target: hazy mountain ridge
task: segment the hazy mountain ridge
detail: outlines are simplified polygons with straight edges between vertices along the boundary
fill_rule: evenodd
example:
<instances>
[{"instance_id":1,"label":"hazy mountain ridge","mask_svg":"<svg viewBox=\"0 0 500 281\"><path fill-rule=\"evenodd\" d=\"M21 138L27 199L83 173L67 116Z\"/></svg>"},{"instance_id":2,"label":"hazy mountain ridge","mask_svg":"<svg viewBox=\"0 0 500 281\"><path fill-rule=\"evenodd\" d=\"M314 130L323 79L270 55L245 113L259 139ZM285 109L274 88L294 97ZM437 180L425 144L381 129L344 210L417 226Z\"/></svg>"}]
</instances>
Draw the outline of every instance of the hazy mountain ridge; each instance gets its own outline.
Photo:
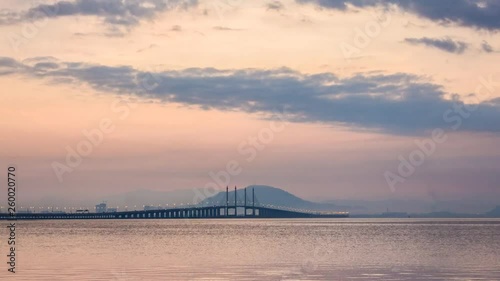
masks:
<instances>
[{"instance_id":1,"label":"hazy mountain ridge","mask_svg":"<svg viewBox=\"0 0 500 281\"><path fill-rule=\"evenodd\" d=\"M247 192L247 204L252 205L252 190L255 190L256 202L261 204L278 206L282 207L315 210L345 211L352 208L347 206L341 206L330 203L319 203L305 200L294 195L282 189L270 186L260 185L251 185L237 191L237 199L239 205L243 204L244 200L244 193L246 188ZM223 204L226 200L226 192L223 191L200 202L200 205L213 205L215 203ZM229 189L229 205L234 204L234 189Z\"/></svg>"},{"instance_id":2,"label":"hazy mountain ridge","mask_svg":"<svg viewBox=\"0 0 500 281\"><path fill-rule=\"evenodd\" d=\"M439 213L446 212L453 213L476 214L483 214L498 206L498 200L493 199L488 202L481 200L467 200L463 199L443 201L439 200L402 199L386 199L384 200L333 200L323 201L326 203L354 206L362 206L362 208L352 208L362 213L369 214L388 212L426 213Z\"/></svg>"},{"instance_id":3,"label":"hazy mountain ridge","mask_svg":"<svg viewBox=\"0 0 500 281\"><path fill-rule=\"evenodd\" d=\"M225 190L220 191L214 195L200 201L200 194L205 194L203 189L184 189L168 191L160 191L144 189L137 189L139 190L99 197L90 196L85 198L67 200L62 197L47 197L39 200L25 203L26 205L41 206L70 206L77 207L84 206L88 208L92 208L97 204L104 202L110 207L119 207L121 211L125 208L132 209L142 209L144 205L162 207L177 205L194 205L198 204L203 205L213 205L215 201L222 205L225 204ZM318 210L347 211L350 207L327 203L320 203L304 200L282 189L263 185L247 186L247 199L248 205L251 205L252 197L252 188L255 189L256 198L256 202L262 204L301 209ZM245 188L241 188L237 190L239 205L243 205ZM229 198L230 204L234 204L234 189L229 191Z\"/></svg>"},{"instance_id":4,"label":"hazy mountain ridge","mask_svg":"<svg viewBox=\"0 0 500 281\"><path fill-rule=\"evenodd\" d=\"M496 217L500 217L500 205L497 206L493 209L487 213L486 214L487 216Z\"/></svg>"},{"instance_id":5,"label":"hazy mountain ridge","mask_svg":"<svg viewBox=\"0 0 500 281\"><path fill-rule=\"evenodd\" d=\"M352 214L358 214L373 215L385 213L397 213L420 214L434 216L446 214L455 215L480 215L492 217L500 217L500 205L493 199L489 202L469 200L438 201L390 199L377 201L359 200L331 200L320 202L316 202L303 199L279 188L263 185L252 185L247 187L247 204L251 206L252 198L252 189L255 189L256 203L292 208L311 210L348 211ZM52 196L29 202L22 202L20 206L60 207L80 207L93 208L97 203L105 202L111 207L117 207L121 210L143 209L144 205L164 208L168 206L179 205L212 205L217 202L221 205L225 204L225 189L201 201L200 195L205 194L203 189L182 189L167 191L160 191L144 189L139 189L133 191L100 197L91 195L68 199L64 196ZM238 200L238 205L243 205L245 188L241 188L237 190ZM229 196L230 205L234 204L234 189L229 189Z\"/></svg>"}]
</instances>

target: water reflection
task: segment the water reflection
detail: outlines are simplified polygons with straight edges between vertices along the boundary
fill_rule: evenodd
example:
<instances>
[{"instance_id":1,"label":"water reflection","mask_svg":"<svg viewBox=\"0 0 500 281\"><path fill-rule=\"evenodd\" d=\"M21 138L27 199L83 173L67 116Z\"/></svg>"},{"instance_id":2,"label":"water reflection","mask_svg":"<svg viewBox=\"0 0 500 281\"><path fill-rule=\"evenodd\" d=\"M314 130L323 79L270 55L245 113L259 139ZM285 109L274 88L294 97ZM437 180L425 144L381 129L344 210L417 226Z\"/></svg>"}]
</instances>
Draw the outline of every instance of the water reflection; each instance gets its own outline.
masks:
<instances>
[{"instance_id":1,"label":"water reflection","mask_svg":"<svg viewBox=\"0 0 500 281\"><path fill-rule=\"evenodd\" d=\"M22 280L250 280L500 280L500 220L355 220L326 219L322 220L157 220L95 221L42 221L18 222L18 272L15 279ZM2 228L2 238L8 234Z\"/></svg>"}]
</instances>

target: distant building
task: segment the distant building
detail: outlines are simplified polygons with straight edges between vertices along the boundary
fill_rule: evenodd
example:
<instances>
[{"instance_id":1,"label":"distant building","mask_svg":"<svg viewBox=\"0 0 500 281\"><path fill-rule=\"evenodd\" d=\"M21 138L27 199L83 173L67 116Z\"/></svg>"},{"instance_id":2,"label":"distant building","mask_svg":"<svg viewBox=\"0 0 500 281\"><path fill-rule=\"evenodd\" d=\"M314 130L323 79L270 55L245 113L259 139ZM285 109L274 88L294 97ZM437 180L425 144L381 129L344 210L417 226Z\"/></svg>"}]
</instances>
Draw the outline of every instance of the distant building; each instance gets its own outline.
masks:
<instances>
[{"instance_id":1,"label":"distant building","mask_svg":"<svg viewBox=\"0 0 500 281\"><path fill-rule=\"evenodd\" d=\"M107 211L107 207L106 203L103 203L96 205L95 208L96 213L105 213Z\"/></svg>"}]
</instances>

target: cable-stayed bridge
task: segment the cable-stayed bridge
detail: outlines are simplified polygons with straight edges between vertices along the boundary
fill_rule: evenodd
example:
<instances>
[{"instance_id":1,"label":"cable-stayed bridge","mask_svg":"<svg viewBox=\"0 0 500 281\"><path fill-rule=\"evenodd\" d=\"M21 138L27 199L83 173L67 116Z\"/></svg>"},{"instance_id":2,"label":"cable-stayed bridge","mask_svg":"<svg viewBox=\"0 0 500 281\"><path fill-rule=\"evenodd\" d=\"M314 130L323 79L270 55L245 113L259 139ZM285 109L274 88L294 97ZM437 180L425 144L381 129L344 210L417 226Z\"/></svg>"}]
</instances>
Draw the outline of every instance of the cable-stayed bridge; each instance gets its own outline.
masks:
<instances>
[{"instance_id":1,"label":"cable-stayed bridge","mask_svg":"<svg viewBox=\"0 0 500 281\"><path fill-rule=\"evenodd\" d=\"M349 213L345 212L322 212L307 210L302 210L271 205L264 205L256 202L255 192L252 188L252 201L247 201L246 188L244 192L245 201L237 201L237 190L235 186L234 201L230 202L228 188L226 188L226 199L225 204L219 204L219 202L209 206L205 205L184 206L184 205L179 206L145 210L102 212L90 212L87 210L79 210L75 213L57 212L46 212L38 213L34 212L6 213L0 213L0 220L33 220L56 219L208 219L215 218L219 219L226 218L342 218L349 217Z\"/></svg>"}]
</instances>

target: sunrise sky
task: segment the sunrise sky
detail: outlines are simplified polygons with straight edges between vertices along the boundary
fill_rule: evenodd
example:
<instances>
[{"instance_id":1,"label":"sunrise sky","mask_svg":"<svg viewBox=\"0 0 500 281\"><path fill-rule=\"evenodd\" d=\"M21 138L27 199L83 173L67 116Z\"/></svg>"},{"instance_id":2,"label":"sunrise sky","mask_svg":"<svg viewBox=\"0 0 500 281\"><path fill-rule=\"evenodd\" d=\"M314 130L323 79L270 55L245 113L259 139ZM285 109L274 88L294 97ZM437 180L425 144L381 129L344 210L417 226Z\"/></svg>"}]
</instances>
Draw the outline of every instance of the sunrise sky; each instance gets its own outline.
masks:
<instances>
[{"instance_id":1,"label":"sunrise sky","mask_svg":"<svg viewBox=\"0 0 500 281\"><path fill-rule=\"evenodd\" d=\"M29 1L4 0L0 2L0 82L3 86L0 95L0 155L3 167L13 163L18 167L23 197L35 199L51 194L75 196L91 193L104 195L141 189L166 190L199 188L215 182L210 174L228 170L227 165L238 164L238 173L230 177L230 185L266 184L279 187L307 199L375 199L394 198L485 199L500 196L500 2L492 0L423 1L401 0L353 1L315 0L249 1L231 0L191 0ZM416 142L429 142L435 129L442 129L445 137L410 175L400 175L397 166L419 148ZM101 130L103 136L77 164L67 162L68 152L89 141L85 133ZM391 188L387 181L387 171L403 180ZM251 138L261 139L258 148L251 145ZM110 130L103 133L102 123Z\"/></svg>"}]
</instances>

